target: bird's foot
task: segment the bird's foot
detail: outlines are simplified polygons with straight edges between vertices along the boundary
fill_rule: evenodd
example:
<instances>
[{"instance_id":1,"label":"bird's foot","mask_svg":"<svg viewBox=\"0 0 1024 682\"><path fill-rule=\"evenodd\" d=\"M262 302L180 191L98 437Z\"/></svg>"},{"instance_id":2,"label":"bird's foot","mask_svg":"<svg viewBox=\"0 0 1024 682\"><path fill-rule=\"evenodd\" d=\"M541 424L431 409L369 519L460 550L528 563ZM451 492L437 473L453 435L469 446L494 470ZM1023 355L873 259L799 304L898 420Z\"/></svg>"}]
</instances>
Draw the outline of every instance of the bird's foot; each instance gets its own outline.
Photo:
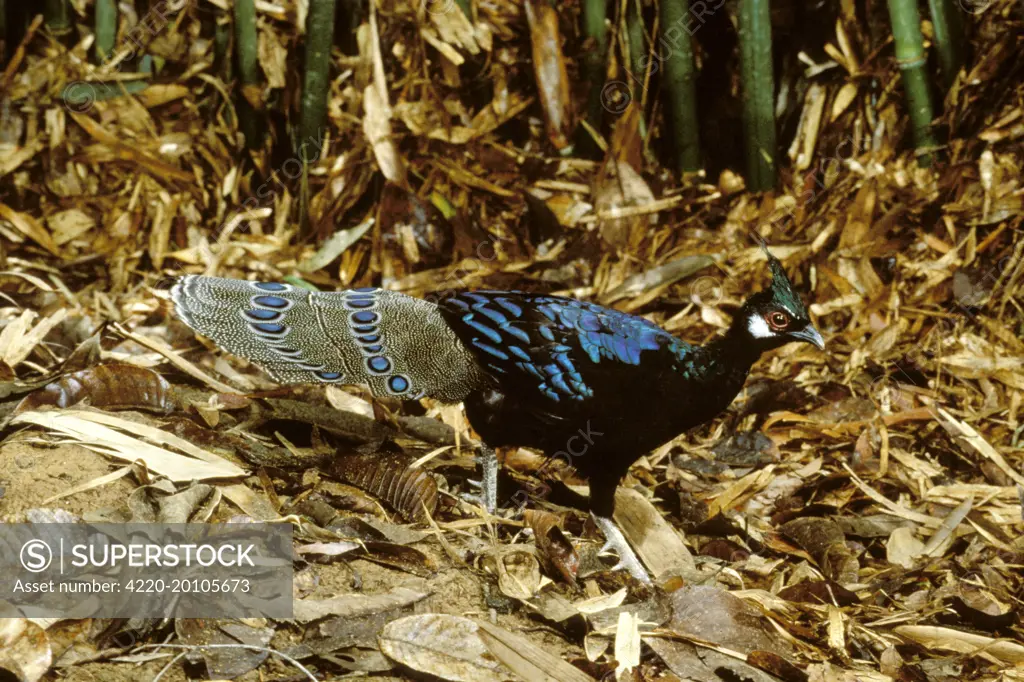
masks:
<instances>
[{"instance_id":1,"label":"bird's foot","mask_svg":"<svg viewBox=\"0 0 1024 682\"><path fill-rule=\"evenodd\" d=\"M605 536L606 540L599 553L604 553L612 549L620 558L613 570L625 569L638 580L646 584L651 584L651 579L638 558L629 545L621 531L612 519L592 514L595 523Z\"/></svg>"},{"instance_id":2,"label":"bird's foot","mask_svg":"<svg viewBox=\"0 0 1024 682\"><path fill-rule=\"evenodd\" d=\"M492 491L488 490L484 482L467 478L466 483L476 491L460 493L459 498L471 504L479 506L487 510L488 514L494 514L497 506L497 499L496 490Z\"/></svg>"}]
</instances>

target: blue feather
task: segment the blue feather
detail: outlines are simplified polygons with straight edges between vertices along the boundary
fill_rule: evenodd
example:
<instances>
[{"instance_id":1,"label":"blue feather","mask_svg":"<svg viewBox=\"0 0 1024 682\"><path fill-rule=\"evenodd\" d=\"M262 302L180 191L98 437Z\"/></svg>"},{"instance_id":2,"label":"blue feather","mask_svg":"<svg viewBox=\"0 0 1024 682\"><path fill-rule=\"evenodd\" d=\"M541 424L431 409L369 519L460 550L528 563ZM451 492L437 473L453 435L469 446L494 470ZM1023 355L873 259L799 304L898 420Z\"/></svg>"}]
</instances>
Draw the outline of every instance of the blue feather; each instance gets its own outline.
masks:
<instances>
[{"instance_id":1,"label":"blue feather","mask_svg":"<svg viewBox=\"0 0 1024 682\"><path fill-rule=\"evenodd\" d=\"M475 319L474 320L473 313L469 313L462 318L465 323L486 337L495 344L502 344L502 339L500 333Z\"/></svg>"},{"instance_id":2,"label":"blue feather","mask_svg":"<svg viewBox=\"0 0 1024 682\"><path fill-rule=\"evenodd\" d=\"M599 367L610 370L617 366L637 366L643 364L646 352L660 352L664 347L681 359L691 348L647 320L598 305L564 298L515 292L478 291L454 296L441 302L441 308L459 314L445 317L471 349L481 352L481 361L488 371L525 382L522 390L535 390L539 396L555 401L568 397L579 401L595 396L587 375Z\"/></svg>"}]
</instances>

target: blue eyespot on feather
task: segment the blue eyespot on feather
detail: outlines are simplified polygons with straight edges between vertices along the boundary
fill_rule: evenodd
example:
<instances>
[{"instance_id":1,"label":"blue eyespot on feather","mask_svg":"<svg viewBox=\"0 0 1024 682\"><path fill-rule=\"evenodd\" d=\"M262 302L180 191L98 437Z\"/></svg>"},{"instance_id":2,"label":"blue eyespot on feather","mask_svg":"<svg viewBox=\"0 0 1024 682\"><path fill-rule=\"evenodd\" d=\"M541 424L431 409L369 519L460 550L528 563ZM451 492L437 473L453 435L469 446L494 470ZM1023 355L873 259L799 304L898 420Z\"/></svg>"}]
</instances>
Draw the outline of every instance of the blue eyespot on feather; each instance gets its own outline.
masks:
<instances>
[{"instance_id":1,"label":"blue eyespot on feather","mask_svg":"<svg viewBox=\"0 0 1024 682\"><path fill-rule=\"evenodd\" d=\"M379 344L375 344L373 345L369 345L364 347L363 349L366 353L373 354L379 353L383 350L383 346Z\"/></svg>"},{"instance_id":2,"label":"blue eyespot on feather","mask_svg":"<svg viewBox=\"0 0 1024 682\"><path fill-rule=\"evenodd\" d=\"M279 292L288 290L288 286L284 284L273 282L257 282L252 284L257 288L266 291L272 291Z\"/></svg>"},{"instance_id":3,"label":"blue eyespot on feather","mask_svg":"<svg viewBox=\"0 0 1024 682\"><path fill-rule=\"evenodd\" d=\"M357 337L358 341L364 344L373 344L377 343L380 339L380 334L368 334L366 335L362 335Z\"/></svg>"},{"instance_id":4,"label":"blue eyespot on feather","mask_svg":"<svg viewBox=\"0 0 1024 682\"><path fill-rule=\"evenodd\" d=\"M375 324L379 321L380 317L378 313L374 311L362 311L351 314L350 318L353 323L361 325L370 324Z\"/></svg>"},{"instance_id":5,"label":"blue eyespot on feather","mask_svg":"<svg viewBox=\"0 0 1024 682\"><path fill-rule=\"evenodd\" d=\"M391 368L391 362L386 357L380 356L375 356L367 359L367 366L372 372L379 373L387 373Z\"/></svg>"},{"instance_id":6,"label":"blue eyespot on feather","mask_svg":"<svg viewBox=\"0 0 1024 682\"><path fill-rule=\"evenodd\" d=\"M317 377L325 381L335 381L341 378L342 374L338 372L319 371L314 373Z\"/></svg>"},{"instance_id":7,"label":"blue eyespot on feather","mask_svg":"<svg viewBox=\"0 0 1024 682\"><path fill-rule=\"evenodd\" d=\"M372 333L376 331L376 327L372 325L368 325L364 326L357 326L353 327L353 331L357 334L368 334Z\"/></svg>"},{"instance_id":8,"label":"blue eyespot on feather","mask_svg":"<svg viewBox=\"0 0 1024 682\"><path fill-rule=\"evenodd\" d=\"M345 299L345 305L350 309L365 309L373 307L376 301L372 298L353 298Z\"/></svg>"},{"instance_id":9,"label":"blue eyespot on feather","mask_svg":"<svg viewBox=\"0 0 1024 682\"><path fill-rule=\"evenodd\" d=\"M267 321L276 319L281 317L282 313L277 311L261 309L256 309L252 310L246 310L242 313L251 319L259 321Z\"/></svg>"},{"instance_id":10,"label":"blue eyespot on feather","mask_svg":"<svg viewBox=\"0 0 1024 682\"><path fill-rule=\"evenodd\" d=\"M410 384L408 378L402 375L393 375L388 380L388 388L394 393L398 394L406 392L409 388Z\"/></svg>"},{"instance_id":11,"label":"blue eyespot on feather","mask_svg":"<svg viewBox=\"0 0 1024 682\"><path fill-rule=\"evenodd\" d=\"M277 335L285 332L288 328L284 325L276 323L251 323L251 327L257 332L262 334Z\"/></svg>"},{"instance_id":12,"label":"blue eyespot on feather","mask_svg":"<svg viewBox=\"0 0 1024 682\"><path fill-rule=\"evenodd\" d=\"M283 297L263 295L253 297L252 302L256 305L270 308L283 309L289 307L291 302Z\"/></svg>"}]
</instances>

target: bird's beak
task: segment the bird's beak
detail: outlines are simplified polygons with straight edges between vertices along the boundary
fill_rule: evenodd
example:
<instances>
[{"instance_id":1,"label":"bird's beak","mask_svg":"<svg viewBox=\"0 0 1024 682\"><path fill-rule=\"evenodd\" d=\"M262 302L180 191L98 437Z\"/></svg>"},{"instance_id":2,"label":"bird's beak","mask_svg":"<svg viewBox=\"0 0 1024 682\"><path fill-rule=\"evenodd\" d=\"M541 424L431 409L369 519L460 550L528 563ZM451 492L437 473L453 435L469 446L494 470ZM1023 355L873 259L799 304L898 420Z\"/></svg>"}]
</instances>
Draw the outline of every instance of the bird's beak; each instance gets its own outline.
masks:
<instances>
[{"instance_id":1,"label":"bird's beak","mask_svg":"<svg viewBox=\"0 0 1024 682\"><path fill-rule=\"evenodd\" d=\"M825 345L824 340L818 330L812 325L809 324L799 331L791 332L789 335L799 340L813 344L821 350L824 350Z\"/></svg>"}]
</instances>

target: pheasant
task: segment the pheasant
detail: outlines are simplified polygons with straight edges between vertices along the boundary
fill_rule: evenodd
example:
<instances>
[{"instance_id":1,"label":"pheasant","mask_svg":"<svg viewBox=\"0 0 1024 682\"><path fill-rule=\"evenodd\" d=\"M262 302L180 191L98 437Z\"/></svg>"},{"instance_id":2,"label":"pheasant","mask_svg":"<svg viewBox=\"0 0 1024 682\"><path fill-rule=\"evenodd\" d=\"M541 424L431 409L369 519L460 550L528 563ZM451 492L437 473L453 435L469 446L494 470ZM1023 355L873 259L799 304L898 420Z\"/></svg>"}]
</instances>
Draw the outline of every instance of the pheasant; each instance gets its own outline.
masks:
<instances>
[{"instance_id":1,"label":"pheasant","mask_svg":"<svg viewBox=\"0 0 1024 682\"><path fill-rule=\"evenodd\" d=\"M331 293L311 291L287 284L188 275L178 279L170 292L177 314L187 325L231 353L252 360L280 383L366 384L374 395L414 400L427 396L448 403L463 402L470 423L482 439L479 458L483 470L482 499L490 512L497 507L498 463L494 447L527 446L548 453L571 453L571 465L590 482L590 513L623 567L640 580L650 579L613 520L615 487L636 459L685 431L710 421L732 402L760 354L791 342L808 342L823 350L824 343L779 261L765 250L773 280L768 288L747 298L725 334L703 346L687 344L644 318L575 299L516 291L475 291L450 295L434 303L372 286Z\"/></svg>"}]
</instances>

